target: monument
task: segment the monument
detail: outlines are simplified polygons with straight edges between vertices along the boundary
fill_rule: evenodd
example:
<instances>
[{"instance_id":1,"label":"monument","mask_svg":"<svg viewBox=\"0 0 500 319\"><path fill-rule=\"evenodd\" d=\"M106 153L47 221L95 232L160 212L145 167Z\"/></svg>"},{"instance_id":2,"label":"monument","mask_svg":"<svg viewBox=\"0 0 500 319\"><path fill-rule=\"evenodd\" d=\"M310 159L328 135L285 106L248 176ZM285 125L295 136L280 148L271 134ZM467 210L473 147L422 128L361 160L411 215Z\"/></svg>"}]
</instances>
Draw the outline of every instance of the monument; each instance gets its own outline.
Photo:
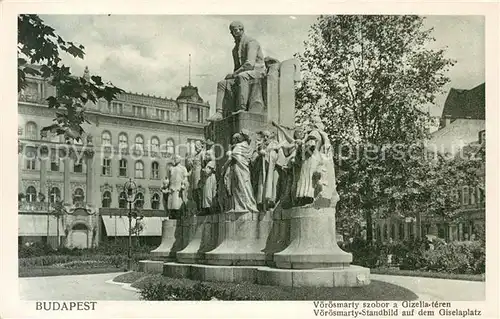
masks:
<instances>
[{"instance_id":1,"label":"monument","mask_svg":"<svg viewBox=\"0 0 500 319\"><path fill-rule=\"evenodd\" d=\"M336 187L335 171L330 140L319 118L313 118L309 127L295 127L295 82L300 80L299 62L293 59L280 62L273 58L264 58L259 42L246 35L242 22L232 22L229 28L235 42L233 52L234 69L217 86L216 111L205 130L209 152L198 149L196 160L188 163L191 184L189 197L197 199L197 216L186 216L175 221L164 221L162 243L152 254L163 260L140 262L144 271L157 271L171 277L185 277L197 280L239 282L249 282L268 285L333 287L338 286L363 286L369 284L369 269L352 265L352 255L341 250L336 242L335 219L336 205L339 199Z\"/></svg>"}]
</instances>

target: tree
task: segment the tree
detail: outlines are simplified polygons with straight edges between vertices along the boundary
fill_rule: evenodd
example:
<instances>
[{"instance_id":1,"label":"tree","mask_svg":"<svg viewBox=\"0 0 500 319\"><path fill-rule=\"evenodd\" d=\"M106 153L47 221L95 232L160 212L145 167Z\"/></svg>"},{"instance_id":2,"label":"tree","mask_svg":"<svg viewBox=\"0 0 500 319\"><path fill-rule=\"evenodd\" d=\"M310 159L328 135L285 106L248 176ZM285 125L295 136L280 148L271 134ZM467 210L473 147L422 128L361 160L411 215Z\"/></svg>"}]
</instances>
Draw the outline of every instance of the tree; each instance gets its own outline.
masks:
<instances>
[{"instance_id":1,"label":"tree","mask_svg":"<svg viewBox=\"0 0 500 319\"><path fill-rule=\"evenodd\" d=\"M416 16L321 16L312 27L303 54L297 56L301 62L304 81L296 90L298 110L297 117L298 123L312 113L318 113L323 120L334 147L334 159L339 168L338 187L341 198L338 212L363 216L367 223L367 240L373 240L372 216L387 200L384 189L383 181L392 171L392 164L383 157L387 148L402 147L403 151L413 143L425 140L428 135L430 119L426 108L435 101L435 97L449 80L445 74L454 62L444 57L444 51L429 49L428 44L433 41L431 29L425 30L423 24L424 18Z\"/></svg>"},{"instance_id":2,"label":"tree","mask_svg":"<svg viewBox=\"0 0 500 319\"><path fill-rule=\"evenodd\" d=\"M50 96L46 99L50 108L57 109L55 123L47 127L42 128L42 131L51 131L65 136L67 140L80 140L84 130L81 124L90 123L86 118L85 105L89 102L95 103L100 99L104 99L109 102L114 99L116 95L124 91L109 83L104 83L100 76L78 77L71 75L70 69L61 62L60 52L65 52L76 58L83 59L85 54L83 45L67 41L57 34L53 28L45 24L39 16L34 14L23 14L18 16L18 93L25 89L27 84L26 76L39 76L57 89L56 96Z\"/></svg>"}]
</instances>

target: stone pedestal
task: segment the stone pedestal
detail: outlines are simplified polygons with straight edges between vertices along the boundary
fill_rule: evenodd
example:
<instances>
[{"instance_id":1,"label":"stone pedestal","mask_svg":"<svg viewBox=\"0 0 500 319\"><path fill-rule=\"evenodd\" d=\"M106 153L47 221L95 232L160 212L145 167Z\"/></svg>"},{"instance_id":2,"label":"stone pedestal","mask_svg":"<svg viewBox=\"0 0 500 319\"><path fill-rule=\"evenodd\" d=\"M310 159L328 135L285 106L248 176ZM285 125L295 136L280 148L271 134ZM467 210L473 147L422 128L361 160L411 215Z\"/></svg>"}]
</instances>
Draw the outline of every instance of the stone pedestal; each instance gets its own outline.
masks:
<instances>
[{"instance_id":1,"label":"stone pedestal","mask_svg":"<svg viewBox=\"0 0 500 319\"><path fill-rule=\"evenodd\" d=\"M340 249L337 244L335 226L335 208L331 207L318 209L311 207L296 207L282 211L281 216L275 216L290 223L290 230L289 245L283 250L273 255L276 267L281 268L304 269L337 267L338 268L347 268L352 261L352 255Z\"/></svg>"},{"instance_id":2,"label":"stone pedestal","mask_svg":"<svg viewBox=\"0 0 500 319\"><path fill-rule=\"evenodd\" d=\"M163 260L172 261L170 260L175 260L176 252L182 250L185 246L183 238L183 230L180 222L176 220L162 220L162 240L160 246L151 252L152 256L158 257Z\"/></svg>"},{"instance_id":3,"label":"stone pedestal","mask_svg":"<svg viewBox=\"0 0 500 319\"><path fill-rule=\"evenodd\" d=\"M218 223L219 215L210 215L206 216L197 216L193 218L193 222L189 225L190 229L188 230L192 235L186 247L182 250L176 253L176 258L179 263L190 263L203 262L205 258L205 253L213 249L217 246L218 232Z\"/></svg>"},{"instance_id":4,"label":"stone pedestal","mask_svg":"<svg viewBox=\"0 0 500 319\"><path fill-rule=\"evenodd\" d=\"M221 238L221 242L215 249L210 251L205 254L205 263L213 265L225 265L223 266L238 265L244 266L253 265L265 265L265 255L264 250L271 225L270 213L231 212L220 215L224 219L220 219L219 223L224 223L224 232Z\"/></svg>"}]
</instances>

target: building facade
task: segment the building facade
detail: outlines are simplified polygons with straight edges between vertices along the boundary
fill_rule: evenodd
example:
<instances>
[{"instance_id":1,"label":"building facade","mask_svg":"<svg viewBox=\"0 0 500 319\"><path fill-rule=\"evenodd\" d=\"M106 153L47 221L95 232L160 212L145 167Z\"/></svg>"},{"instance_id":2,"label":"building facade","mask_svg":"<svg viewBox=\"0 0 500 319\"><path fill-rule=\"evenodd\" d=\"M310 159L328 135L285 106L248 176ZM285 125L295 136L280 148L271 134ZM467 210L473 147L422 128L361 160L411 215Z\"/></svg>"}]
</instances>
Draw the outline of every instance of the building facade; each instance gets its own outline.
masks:
<instances>
[{"instance_id":1,"label":"building facade","mask_svg":"<svg viewBox=\"0 0 500 319\"><path fill-rule=\"evenodd\" d=\"M134 206L145 216L143 236L161 236L161 217L165 216L160 189L173 155L187 156L191 152L195 142L203 139L203 131L209 111L209 105L199 96L197 88L190 85L182 87L180 95L176 100L130 92L119 94L113 102L100 101L96 104L88 103L86 113L91 124L85 125L85 135L82 141L69 144L64 141L64 137L52 133L42 134L41 129L52 124L56 114L55 109L49 109L45 99L55 93L55 89L42 79L28 78L28 87L19 94L18 112L19 162L19 243L46 241L53 245L61 243L69 247L91 248L110 236L128 236L128 228L124 235L119 218L127 219L128 205L123 187L130 178L137 184ZM65 213L58 217L54 216L54 203L63 200ZM89 76L87 68L83 77Z\"/></svg>"},{"instance_id":2,"label":"building facade","mask_svg":"<svg viewBox=\"0 0 500 319\"><path fill-rule=\"evenodd\" d=\"M432 133L428 145L428 150L454 157L465 156L473 153L483 157L486 143L485 126L485 82L469 90L459 89L451 89L445 102L438 130ZM485 171L483 166L481 171L477 172L479 179L482 180L481 186L463 185L457 185L455 192L459 199L461 206L453 219L429 216L422 212L421 231L421 236L432 235L450 241L463 241L473 239L479 233L484 231L485 223ZM415 237L418 229L415 218L401 218L396 215L388 218L379 220L375 223L374 232L374 237L381 241L400 240L407 240ZM484 158L480 159L484 164Z\"/></svg>"}]
</instances>

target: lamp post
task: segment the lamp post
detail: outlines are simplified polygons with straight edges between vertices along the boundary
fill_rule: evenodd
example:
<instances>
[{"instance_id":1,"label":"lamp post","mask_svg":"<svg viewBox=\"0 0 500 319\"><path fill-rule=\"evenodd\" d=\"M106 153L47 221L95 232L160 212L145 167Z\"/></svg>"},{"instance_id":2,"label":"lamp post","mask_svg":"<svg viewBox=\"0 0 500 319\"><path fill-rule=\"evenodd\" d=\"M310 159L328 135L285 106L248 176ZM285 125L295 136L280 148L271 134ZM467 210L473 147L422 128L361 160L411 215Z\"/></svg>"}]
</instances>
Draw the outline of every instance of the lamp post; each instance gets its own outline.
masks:
<instances>
[{"instance_id":1,"label":"lamp post","mask_svg":"<svg viewBox=\"0 0 500 319\"><path fill-rule=\"evenodd\" d=\"M127 193L127 201L129 205L128 219L129 223L128 236L128 252L127 267L127 271L130 271L131 267L132 251L131 252L132 246L132 205L135 201L135 198L137 186L135 182L130 179L129 180L129 181L125 183L124 188L126 189Z\"/></svg>"}]
</instances>

